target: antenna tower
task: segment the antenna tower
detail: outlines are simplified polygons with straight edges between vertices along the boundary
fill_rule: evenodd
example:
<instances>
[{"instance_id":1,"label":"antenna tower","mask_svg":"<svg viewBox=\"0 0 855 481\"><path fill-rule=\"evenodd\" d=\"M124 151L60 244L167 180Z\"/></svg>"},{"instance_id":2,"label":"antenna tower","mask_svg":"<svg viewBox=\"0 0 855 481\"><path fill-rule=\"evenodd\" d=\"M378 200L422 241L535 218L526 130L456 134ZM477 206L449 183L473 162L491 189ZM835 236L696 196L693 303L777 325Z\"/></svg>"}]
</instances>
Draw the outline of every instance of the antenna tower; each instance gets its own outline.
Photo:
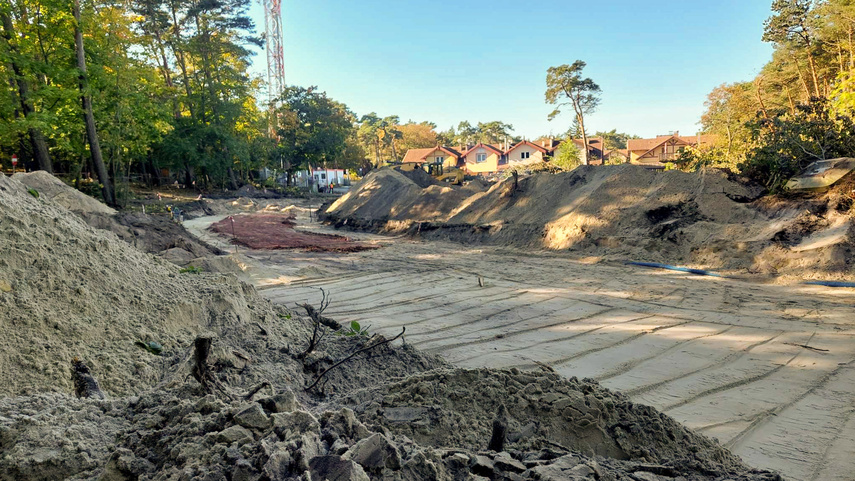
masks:
<instances>
[{"instance_id":1,"label":"antenna tower","mask_svg":"<svg viewBox=\"0 0 855 481\"><path fill-rule=\"evenodd\" d=\"M265 17L266 48L267 60L269 119L269 132L272 137L276 134L277 122L275 111L278 101L285 88L285 79L282 40L281 11L281 0L262 0L264 9Z\"/></svg>"}]
</instances>

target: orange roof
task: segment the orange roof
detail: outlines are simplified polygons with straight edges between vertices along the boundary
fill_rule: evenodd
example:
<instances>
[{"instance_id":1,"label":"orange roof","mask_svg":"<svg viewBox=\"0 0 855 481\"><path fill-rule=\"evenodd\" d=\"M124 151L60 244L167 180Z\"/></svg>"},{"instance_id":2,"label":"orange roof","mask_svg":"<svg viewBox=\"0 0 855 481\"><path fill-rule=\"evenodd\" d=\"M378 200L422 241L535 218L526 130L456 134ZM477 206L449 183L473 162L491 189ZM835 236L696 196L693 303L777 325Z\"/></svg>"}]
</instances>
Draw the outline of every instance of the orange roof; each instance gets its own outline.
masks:
<instances>
[{"instance_id":1,"label":"orange roof","mask_svg":"<svg viewBox=\"0 0 855 481\"><path fill-rule=\"evenodd\" d=\"M432 152L436 150L436 146L432 148L409 149L406 153L402 163L420 163L424 161L426 156Z\"/></svg>"},{"instance_id":2,"label":"orange roof","mask_svg":"<svg viewBox=\"0 0 855 481\"><path fill-rule=\"evenodd\" d=\"M457 159L461 156L455 149L445 146L437 146L431 148L409 149L401 163L419 163L426 162L426 157L434 152L438 150L443 152Z\"/></svg>"},{"instance_id":3,"label":"orange roof","mask_svg":"<svg viewBox=\"0 0 855 481\"><path fill-rule=\"evenodd\" d=\"M479 143L472 147L462 154L463 157L467 156L471 152L478 148L485 148L491 150L500 155L504 152L499 148L490 144Z\"/></svg>"},{"instance_id":4,"label":"orange roof","mask_svg":"<svg viewBox=\"0 0 855 481\"><path fill-rule=\"evenodd\" d=\"M543 146L524 140L510 147L505 153L507 154L519 147L524 145L528 145L544 153L548 153L549 149Z\"/></svg>"},{"instance_id":5,"label":"orange roof","mask_svg":"<svg viewBox=\"0 0 855 481\"><path fill-rule=\"evenodd\" d=\"M679 143L686 145L696 146L711 143L715 140L716 136L712 134L703 134L692 136L662 135L652 139L628 139L627 146L629 151L643 151L644 155L668 141L673 139Z\"/></svg>"}]
</instances>

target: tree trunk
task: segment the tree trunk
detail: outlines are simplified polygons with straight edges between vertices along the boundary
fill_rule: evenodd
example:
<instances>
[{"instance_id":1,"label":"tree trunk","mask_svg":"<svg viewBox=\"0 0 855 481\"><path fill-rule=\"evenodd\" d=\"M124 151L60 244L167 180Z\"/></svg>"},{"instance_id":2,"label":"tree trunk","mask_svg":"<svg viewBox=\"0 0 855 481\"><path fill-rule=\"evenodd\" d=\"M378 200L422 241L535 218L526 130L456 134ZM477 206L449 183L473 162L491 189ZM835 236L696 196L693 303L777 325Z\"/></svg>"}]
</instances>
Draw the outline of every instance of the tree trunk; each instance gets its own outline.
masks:
<instances>
[{"instance_id":1,"label":"tree trunk","mask_svg":"<svg viewBox=\"0 0 855 481\"><path fill-rule=\"evenodd\" d=\"M227 167L228 178L229 176L230 189L234 190L238 190L238 184L234 171L231 167Z\"/></svg>"},{"instance_id":2,"label":"tree trunk","mask_svg":"<svg viewBox=\"0 0 855 481\"><path fill-rule=\"evenodd\" d=\"M34 155L40 170L44 170L52 173L52 163L42 131L34 127L29 127L28 132ZM34 112L29 96L29 84L26 80L19 64L13 60L11 64L17 86L19 99L21 105L21 109L25 118L30 117ZM5 12L0 12L0 17L2 17L3 29L3 36L6 41L10 52L17 53L17 45L13 43L14 33L14 28L9 14Z\"/></svg>"},{"instance_id":3,"label":"tree trunk","mask_svg":"<svg viewBox=\"0 0 855 481\"><path fill-rule=\"evenodd\" d=\"M577 116L578 120L580 129L582 134L583 140L583 144L582 165L589 165L588 150L588 139L585 128L583 118L581 114Z\"/></svg>"},{"instance_id":4,"label":"tree trunk","mask_svg":"<svg viewBox=\"0 0 855 481\"><path fill-rule=\"evenodd\" d=\"M80 24L80 0L73 0L72 11L75 21L75 43L79 73L79 85L85 121L87 137L90 148L90 154L102 187L102 193L105 201L109 206L117 207L115 196L107 170L104 163L97 134L94 116L92 110L91 99L88 93L88 83L82 32Z\"/></svg>"}]
</instances>

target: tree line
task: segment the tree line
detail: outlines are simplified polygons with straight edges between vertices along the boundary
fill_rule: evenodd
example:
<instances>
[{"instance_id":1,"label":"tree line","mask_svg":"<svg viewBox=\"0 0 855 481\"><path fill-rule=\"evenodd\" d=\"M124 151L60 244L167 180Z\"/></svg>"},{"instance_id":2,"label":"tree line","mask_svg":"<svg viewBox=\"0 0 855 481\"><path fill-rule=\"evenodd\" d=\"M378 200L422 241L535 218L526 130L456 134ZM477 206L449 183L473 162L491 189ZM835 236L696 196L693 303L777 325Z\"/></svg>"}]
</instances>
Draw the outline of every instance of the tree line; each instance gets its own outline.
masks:
<instances>
[{"instance_id":1,"label":"tree line","mask_svg":"<svg viewBox=\"0 0 855 481\"><path fill-rule=\"evenodd\" d=\"M432 147L438 145L465 146L477 143L512 144L522 140L508 123L499 120L473 123L463 121L443 131L430 121L402 121L397 115L358 114L315 87L288 86L275 103L276 109L268 108L265 81L249 72L252 59L262 50L263 42L249 16L249 0L0 0L0 75L4 94L0 96L0 161L8 167L10 157L16 153L24 167L64 174L82 186L90 174L107 204L119 205L126 194L129 179L140 179L153 185L178 178L180 183L202 189L233 188L250 181L258 170L268 168L291 174L310 165L366 170L401 160L408 149ZM578 116L564 136L585 136L583 117ZM601 132L616 147L625 147L625 134Z\"/></svg>"},{"instance_id":2,"label":"tree line","mask_svg":"<svg viewBox=\"0 0 855 481\"><path fill-rule=\"evenodd\" d=\"M741 171L775 191L780 190L787 179L812 162L818 160L855 156L855 26L855 0L775 0L772 4L772 14L765 22L762 40L771 43L774 49L772 58L753 80L720 85L709 94L701 121L704 131L717 135L718 141L708 150L687 152L682 161L685 168L696 168L706 165L725 167Z\"/></svg>"}]
</instances>

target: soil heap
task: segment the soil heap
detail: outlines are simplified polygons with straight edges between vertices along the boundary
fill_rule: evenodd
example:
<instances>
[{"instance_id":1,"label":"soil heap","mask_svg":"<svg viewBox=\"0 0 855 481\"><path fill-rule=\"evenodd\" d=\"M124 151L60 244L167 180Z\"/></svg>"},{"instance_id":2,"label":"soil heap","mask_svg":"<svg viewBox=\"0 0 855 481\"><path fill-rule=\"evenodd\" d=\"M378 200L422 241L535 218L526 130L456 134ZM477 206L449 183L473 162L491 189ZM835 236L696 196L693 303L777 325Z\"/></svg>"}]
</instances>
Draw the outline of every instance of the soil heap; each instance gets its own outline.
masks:
<instances>
[{"instance_id":1,"label":"soil heap","mask_svg":"<svg viewBox=\"0 0 855 481\"><path fill-rule=\"evenodd\" d=\"M556 174L542 173L520 179L515 189L513 178L494 184L486 193L480 192L463 199L464 191L439 196L386 169L370 174L354 189L352 197L343 197L322 212L325 219L339 226L416 234L428 238L562 250L578 255L608 260L662 262L743 274L747 273L796 278L851 279L855 230L851 214L851 192L836 191L808 198L761 198L764 189L715 169L689 173L678 171L657 172L627 164L617 166L581 166L570 172Z\"/></svg>"},{"instance_id":2,"label":"soil heap","mask_svg":"<svg viewBox=\"0 0 855 481\"><path fill-rule=\"evenodd\" d=\"M40 170L29 173L15 173L12 178L37 191L40 196L45 196L60 205L76 213L94 214L115 215L116 211L95 199L67 185L53 175L45 171Z\"/></svg>"},{"instance_id":3,"label":"soil heap","mask_svg":"<svg viewBox=\"0 0 855 481\"><path fill-rule=\"evenodd\" d=\"M483 479L512 480L779 480L777 474L752 470L712 441L692 433L651 408L633 404L589 381L563 380L553 373L486 370L452 370L443 361L406 346L394 347L380 336L328 334L312 352L305 351L315 325L311 319L272 305L230 275L181 273L175 265L136 250L110 233L96 230L48 199L31 196L20 182L0 176L0 332L6 340L0 352L0 377L9 397L0 397L0 481L48 479L126 480L444 480ZM79 355L106 396L73 398L70 367ZM192 344L201 335L214 341L201 384ZM354 357L335 369L327 370L353 353ZM157 356L152 341L163 347Z\"/></svg>"}]
</instances>

